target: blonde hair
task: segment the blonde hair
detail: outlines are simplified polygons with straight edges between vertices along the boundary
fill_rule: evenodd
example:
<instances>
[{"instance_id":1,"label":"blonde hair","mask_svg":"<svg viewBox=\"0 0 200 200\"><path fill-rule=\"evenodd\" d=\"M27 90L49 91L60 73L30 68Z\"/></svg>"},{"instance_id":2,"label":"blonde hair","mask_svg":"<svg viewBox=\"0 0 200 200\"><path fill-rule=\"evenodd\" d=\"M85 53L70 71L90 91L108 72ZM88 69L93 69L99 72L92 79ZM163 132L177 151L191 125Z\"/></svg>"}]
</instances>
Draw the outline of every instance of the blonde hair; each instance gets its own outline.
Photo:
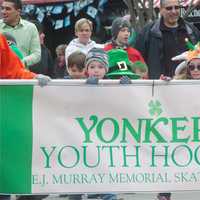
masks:
<instances>
[{"instance_id":1,"label":"blonde hair","mask_svg":"<svg viewBox=\"0 0 200 200\"><path fill-rule=\"evenodd\" d=\"M178 80L183 80L188 79L188 72L187 67L186 67L182 69L178 74L173 77L173 79Z\"/></svg>"},{"instance_id":2,"label":"blonde hair","mask_svg":"<svg viewBox=\"0 0 200 200\"><path fill-rule=\"evenodd\" d=\"M83 25L84 23L85 25L85 23L89 25L91 31L92 33L93 27L93 23L89 20L85 18L82 18L78 20L75 24L75 32L76 32L80 31Z\"/></svg>"}]
</instances>

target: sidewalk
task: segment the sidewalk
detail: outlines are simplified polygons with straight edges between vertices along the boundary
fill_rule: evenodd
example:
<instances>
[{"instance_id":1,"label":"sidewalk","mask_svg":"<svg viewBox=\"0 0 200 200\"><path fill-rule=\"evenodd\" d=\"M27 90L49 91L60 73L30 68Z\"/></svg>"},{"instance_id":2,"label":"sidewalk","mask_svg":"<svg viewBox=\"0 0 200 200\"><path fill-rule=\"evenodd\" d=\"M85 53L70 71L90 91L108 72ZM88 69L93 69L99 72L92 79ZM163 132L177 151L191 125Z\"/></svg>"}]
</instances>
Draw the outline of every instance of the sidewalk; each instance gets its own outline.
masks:
<instances>
[{"instance_id":1,"label":"sidewalk","mask_svg":"<svg viewBox=\"0 0 200 200\"><path fill-rule=\"evenodd\" d=\"M117 194L118 200L157 200L156 196L158 195L155 193L138 193L136 194ZM200 195L200 191L196 192L192 192L192 191L190 192L180 192L172 193L171 200L199 200ZM49 195L48 197L43 200L68 200L68 197L59 197L59 195ZM15 196L13 195L11 199L14 200L16 200ZM90 200L92 200L91 198Z\"/></svg>"}]
</instances>

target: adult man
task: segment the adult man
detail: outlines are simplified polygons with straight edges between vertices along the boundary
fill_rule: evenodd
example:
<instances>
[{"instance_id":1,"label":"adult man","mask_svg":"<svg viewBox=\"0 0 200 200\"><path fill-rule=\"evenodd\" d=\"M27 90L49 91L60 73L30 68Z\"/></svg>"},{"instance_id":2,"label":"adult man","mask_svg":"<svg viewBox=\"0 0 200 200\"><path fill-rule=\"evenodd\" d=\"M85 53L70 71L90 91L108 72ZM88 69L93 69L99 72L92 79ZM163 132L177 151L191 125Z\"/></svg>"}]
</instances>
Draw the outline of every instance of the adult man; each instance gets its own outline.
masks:
<instances>
[{"instance_id":1,"label":"adult man","mask_svg":"<svg viewBox=\"0 0 200 200\"><path fill-rule=\"evenodd\" d=\"M149 68L149 79L158 79L162 73L166 76L172 77L176 68L179 63L171 60L171 58L187 50L185 43L185 38L189 38L190 41L194 44L196 44L200 37L200 33L194 26L183 20L180 16L180 6L178 0L160 0L160 12L161 18L152 23L146 25L139 35L137 39L135 48L139 50L143 56Z\"/></svg>"},{"instance_id":2,"label":"adult man","mask_svg":"<svg viewBox=\"0 0 200 200\"><path fill-rule=\"evenodd\" d=\"M40 45L39 36L36 26L32 23L25 20L20 17L20 13L22 8L22 4L21 0L3 0L3 2L1 8L2 20L0 20L0 32L7 32L13 35L16 40L17 44L17 46L21 51L24 55L23 62L27 68L30 66L39 62L41 57L41 49Z\"/></svg>"}]
</instances>

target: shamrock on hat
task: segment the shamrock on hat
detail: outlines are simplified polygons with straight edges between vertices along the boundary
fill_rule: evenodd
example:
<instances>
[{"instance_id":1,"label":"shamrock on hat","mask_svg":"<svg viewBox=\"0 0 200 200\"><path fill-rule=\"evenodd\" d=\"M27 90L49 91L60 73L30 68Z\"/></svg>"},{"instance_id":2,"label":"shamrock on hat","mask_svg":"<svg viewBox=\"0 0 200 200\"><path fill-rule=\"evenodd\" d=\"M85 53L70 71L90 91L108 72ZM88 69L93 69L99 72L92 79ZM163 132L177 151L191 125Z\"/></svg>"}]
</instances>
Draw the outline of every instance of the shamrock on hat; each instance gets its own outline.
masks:
<instances>
[{"instance_id":1,"label":"shamrock on hat","mask_svg":"<svg viewBox=\"0 0 200 200\"><path fill-rule=\"evenodd\" d=\"M105 75L109 78L113 79L117 79L123 76L127 76L131 79L140 79L140 75L133 73L132 69L131 71L131 66L134 64L129 60L128 55L126 51L122 49L113 49L107 52L108 56L108 60L109 66L108 73Z\"/></svg>"}]
</instances>

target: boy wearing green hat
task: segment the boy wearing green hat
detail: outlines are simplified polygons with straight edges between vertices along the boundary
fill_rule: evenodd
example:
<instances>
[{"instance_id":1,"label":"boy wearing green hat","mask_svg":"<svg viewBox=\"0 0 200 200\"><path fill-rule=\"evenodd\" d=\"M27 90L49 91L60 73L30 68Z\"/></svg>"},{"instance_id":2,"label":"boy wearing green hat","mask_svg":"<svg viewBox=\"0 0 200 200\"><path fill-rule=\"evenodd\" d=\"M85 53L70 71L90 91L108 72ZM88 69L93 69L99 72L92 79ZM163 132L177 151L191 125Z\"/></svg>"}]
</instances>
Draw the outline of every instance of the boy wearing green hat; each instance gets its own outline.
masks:
<instances>
[{"instance_id":1,"label":"boy wearing green hat","mask_svg":"<svg viewBox=\"0 0 200 200\"><path fill-rule=\"evenodd\" d=\"M132 63L131 68L131 70L135 72L136 74L140 75L141 79L148 79L148 68L146 64L139 61L135 61L137 62Z\"/></svg>"},{"instance_id":2,"label":"boy wearing green hat","mask_svg":"<svg viewBox=\"0 0 200 200\"><path fill-rule=\"evenodd\" d=\"M129 60L127 52L122 49L113 49L107 52L108 53L109 69L107 74L105 76L111 79L121 79L121 78L126 76L127 77L130 79L140 79L144 77L144 74L146 75L147 73L147 68L145 64L139 61L137 61L134 63L133 63ZM136 72L138 73L133 73ZM143 71L144 73L142 73Z\"/></svg>"}]
</instances>

